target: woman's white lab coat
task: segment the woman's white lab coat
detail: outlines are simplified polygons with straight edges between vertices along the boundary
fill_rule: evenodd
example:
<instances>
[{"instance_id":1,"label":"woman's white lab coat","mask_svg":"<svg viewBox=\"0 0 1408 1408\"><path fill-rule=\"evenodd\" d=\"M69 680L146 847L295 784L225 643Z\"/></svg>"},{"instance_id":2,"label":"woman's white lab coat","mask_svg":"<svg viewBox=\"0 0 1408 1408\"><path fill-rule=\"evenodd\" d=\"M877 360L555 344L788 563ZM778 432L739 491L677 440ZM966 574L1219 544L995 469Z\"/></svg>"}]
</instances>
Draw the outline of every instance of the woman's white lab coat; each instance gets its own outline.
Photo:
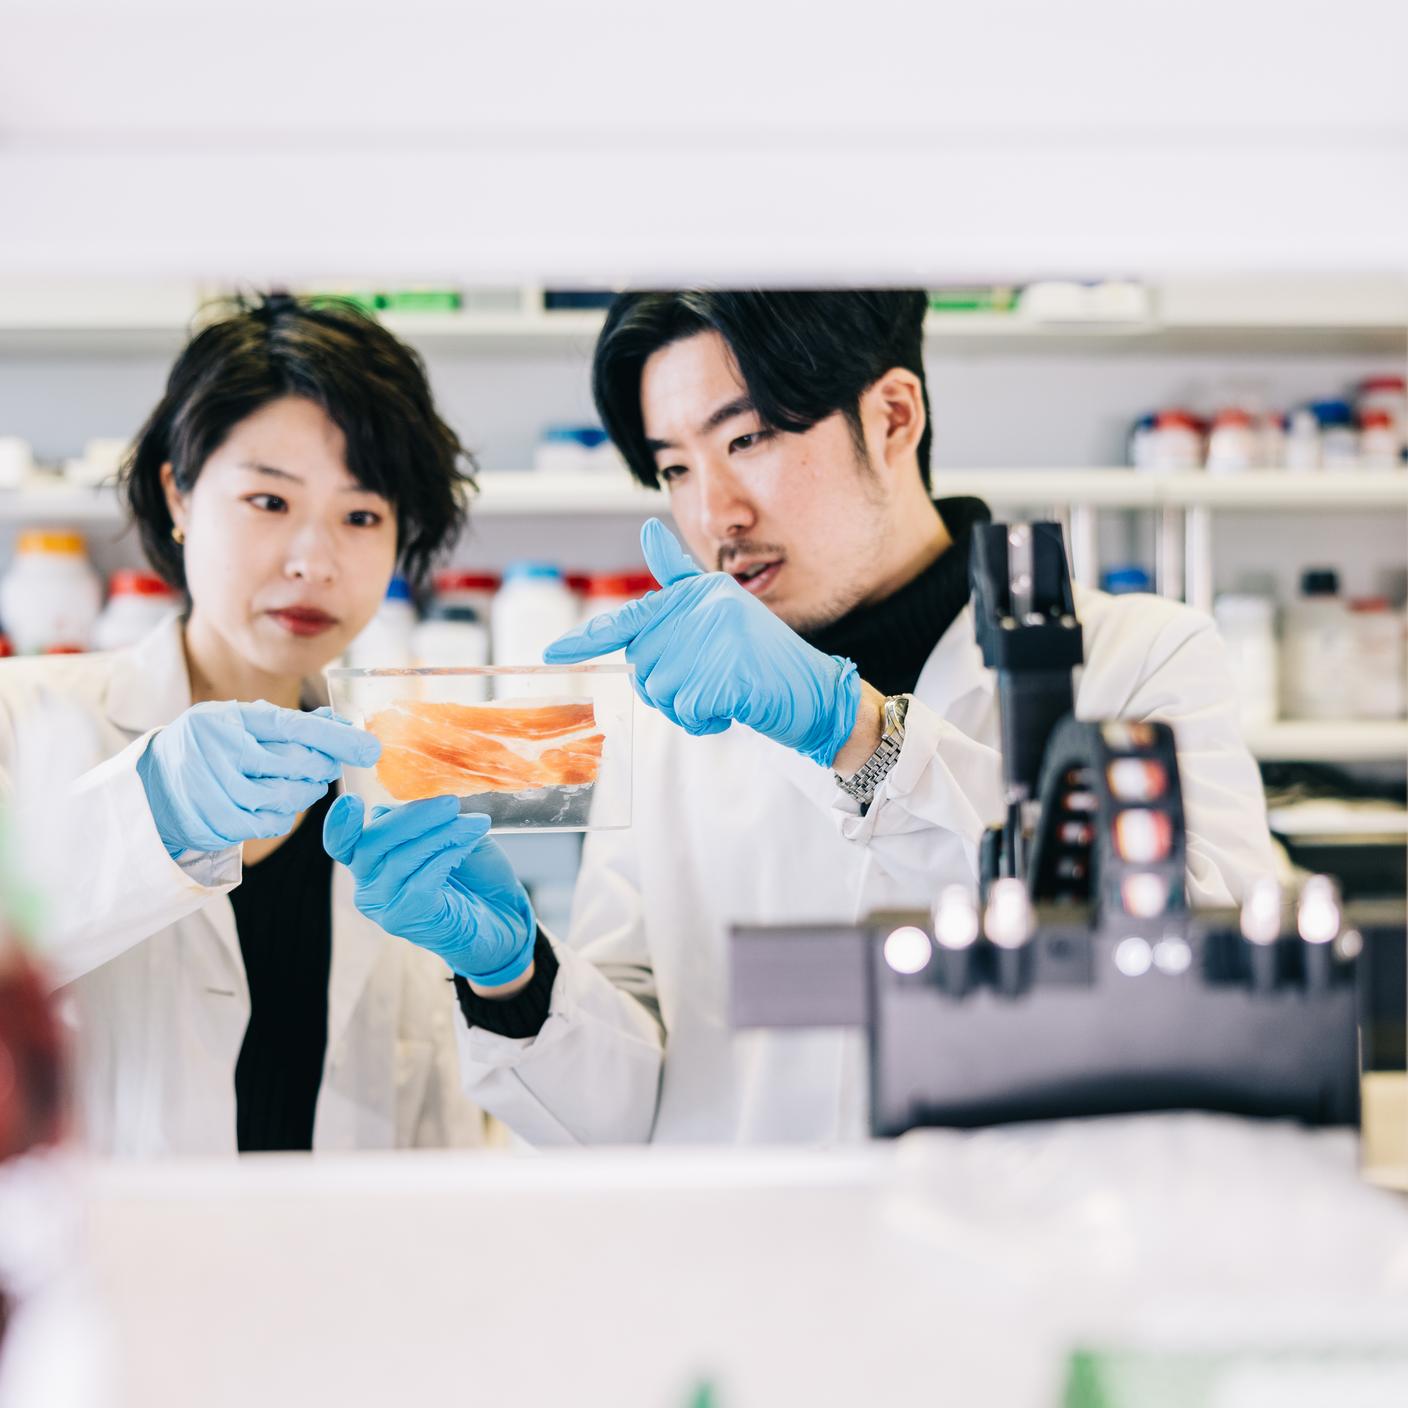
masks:
<instances>
[{"instance_id":1,"label":"woman's white lab coat","mask_svg":"<svg viewBox=\"0 0 1408 1408\"><path fill-rule=\"evenodd\" d=\"M727 1016L727 930L731 923L849 922L875 909L930 903L947 883L976 884L978 843L985 826L1003 818L996 682L981 660L969 607L940 639L917 682L901 755L865 817L835 785L828 771L738 725L715 737L691 738L649 709L637 708L634 818L630 830L592 833L587 840L568 942L554 945L560 964L547 1021L535 1038L514 1040L458 1022L470 1095L523 1136L537 1143L659 1140L831 1141L863 1134L867 1116L861 1037L850 1032L731 1033ZM1275 872L1259 772L1240 735L1233 681L1224 648L1207 616L1156 597L1078 593L1087 660L1075 705L1080 717L1164 720L1175 726L1187 823L1190 893L1196 903L1226 902L1240 894L1248 877Z\"/></svg>"},{"instance_id":2,"label":"woman's white lab coat","mask_svg":"<svg viewBox=\"0 0 1408 1408\"><path fill-rule=\"evenodd\" d=\"M88 1148L125 1155L233 1153L236 1147L235 1067L250 1014L250 998L228 891L241 880L240 848L173 861L159 839L135 765L152 731L174 720L191 702L179 620L175 616L134 648L106 654L9 661L0 666L0 778L20 794L58 719L71 787L58 778L28 814L48 818L49 840L29 849L39 871L61 845L63 883L51 897L43 953L74 1039L79 1130ZM477 1144L482 1140L483 1116L464 1096L455 1052L453 986L442 961L386 933L355 910L350 872L334 865L327 1054L315 1119L314 1148L338 1149Z\"/></svg>"}]
</instances>

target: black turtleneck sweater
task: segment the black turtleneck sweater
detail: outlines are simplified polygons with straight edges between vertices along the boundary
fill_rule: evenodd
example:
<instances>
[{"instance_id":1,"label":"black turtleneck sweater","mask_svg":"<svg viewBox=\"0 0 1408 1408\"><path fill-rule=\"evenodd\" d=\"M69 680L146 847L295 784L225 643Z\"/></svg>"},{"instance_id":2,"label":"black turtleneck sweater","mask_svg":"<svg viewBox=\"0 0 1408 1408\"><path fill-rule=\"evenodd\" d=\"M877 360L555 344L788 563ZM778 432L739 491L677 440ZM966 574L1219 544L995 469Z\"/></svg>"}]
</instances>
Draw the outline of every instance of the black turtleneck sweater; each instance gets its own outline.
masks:
<instances>
[{"instance_id":1,"label":"black turtleneck sweater","mask_svg":"<svg viewBox=\"0 0 1408 1408\"><path fill-rule=\"evenodd\" d=\"M882 601L854 609L839 620L805 636L810 644L828 654L843 656L855 662L861 678L886 696L911 693L933 648L966 605L969 595L969 544L972 527L992 519L986 504L972 497L938 500L935 505L952 539L952 546L915 578ZM535 973L528 985L511 999L500 1001L478 997L461 977L454 979L460 1005L469 1024L505 1036L524 1039L537 1035L547 1017L558 964L550 943L539 931L534 952Z\"/></svg>"},{"instance_id":2,"label":"black turtleneck sweater","mask_svg":"<svg viewBox=\"0 0 1408 1408\"><path fill-rule=\"evenodd\" d=\"M965 606L969 597L969 543L972 526L991 521L990 511L982 501L972 498L940 499L935 505L952 539L952 546L916 577L880 602L856 608L830 625L804 635L810 644L826 653L854 660L861 678L886 696L910 693L938 641Z\"/></svg>"}]
</instances>

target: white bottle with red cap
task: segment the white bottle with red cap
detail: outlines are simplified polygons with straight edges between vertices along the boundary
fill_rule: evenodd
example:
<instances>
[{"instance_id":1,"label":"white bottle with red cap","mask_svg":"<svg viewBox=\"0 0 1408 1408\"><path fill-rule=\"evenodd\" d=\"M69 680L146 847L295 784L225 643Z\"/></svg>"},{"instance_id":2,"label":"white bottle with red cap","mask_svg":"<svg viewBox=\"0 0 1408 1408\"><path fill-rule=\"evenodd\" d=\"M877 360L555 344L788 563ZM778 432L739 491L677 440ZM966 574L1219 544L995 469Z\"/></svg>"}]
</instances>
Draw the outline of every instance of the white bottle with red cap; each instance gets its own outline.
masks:
<instances>
[{"instance_id":1,"label":"white bottle with red cap","mask_svg":"<svg viewBox=\"0 0 1408 1408\"><path fill-rule=\"evenodd\" d=\"M108 600L94 627L92 642L94 650L105 651L120 649L137 643L181 605L181 598L166 582L152 573L125 569L113 573L110 579Z\"/></svg>"},{"instance_id":2,"label":"white bottle with red cap","mask_svg":"<svg viewBox=\"0 0 1408 1408\"><path fill-rule=\"evenodd\" d=\"M1255 467L1258 457L1257 439L1250 414L1240 407L1226 407L1217 413L1208 442L1206 469L1213 474L1243 473Z\"/></svg>"},{"instance_id":3,"label":"white bottle with red cap","mask_svg":"<svg viewBox=\"0 0 1408 1408\"><path fill-rule=\"evenodd\" d=\"M598 573L588 576L583 580L580 596L581 601L580 618L583 623L597 616L608 613L657 589L658 584L650 574L642 569L613 573Z\"/></svg>"},{"instance_id":4,"label":"white bottle with red cap","mask_svg":"<svg viewBox=\"0 0 1408 1408\"><path fill-rule=\"evenodd\" d=\"M1201 422L1188 411L1178 408L1157 411L1138 467L1154 473L1167 473L1197 470L1203 467L1203 438Z\"/></svg>"},{"instance_id":5,"label":"white bottle with red cap","mask_svg":"<svg viewBox=\"0 0 1408 1408\"><path fill-rule=\"evenodd\" d=\"M1408 378L1398 375L1387 375L1367 379L1361 384L1356 399L1356 410L1363 424L1365 415L1384 413L1388 415L1397 452L1397 464L1401 464L1408 453Z\"/></svg>"},{"instance_id":6,"label":"white bottle with red cap","mask_svg":"<svg viewBox=\"0 0 1408 1408\"><path fill-rule=\"evenodd\" d=\"M0 622L19 654L84 651L90 647L92 632L102 606L102 582L87 559L85 541L80 533L30 529L19 536L14 560L0 583Z\"/></svg>"},{"instance_id":7,"label":"white bottle with red cap","mask_svg":"<svg viewBox=\"0 0 1408 1408\"><path fill-rule=\"evenodd\" d=\"M1402 467L1402 446L1392 413L1387 409L1371 407L1360 410L1359 466L1366 470L1392 470Z\"/></svg>"}]
</instances>

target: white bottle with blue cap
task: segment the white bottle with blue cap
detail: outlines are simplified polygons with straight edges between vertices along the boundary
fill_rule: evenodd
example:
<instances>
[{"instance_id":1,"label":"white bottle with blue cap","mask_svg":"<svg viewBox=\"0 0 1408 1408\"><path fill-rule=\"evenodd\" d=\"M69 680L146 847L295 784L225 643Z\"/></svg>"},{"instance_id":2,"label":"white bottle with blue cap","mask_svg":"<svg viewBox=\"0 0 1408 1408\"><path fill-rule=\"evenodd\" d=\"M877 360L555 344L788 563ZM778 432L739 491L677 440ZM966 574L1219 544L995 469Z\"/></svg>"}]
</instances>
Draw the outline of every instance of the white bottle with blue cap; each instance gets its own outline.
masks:
<instances>
[{"instance_id":1,"label":"white bottle with blue cap","mask_svg":"<svg viewBox=\"0 0 1408 1408\"><path fill-rule=\"evenodd\" d=\"M519 561L508 565L491 609L492 652L494 665L541 666L544 647L577 624L578 608L576 597L556 565L540 561ZM499 681L498 695L565 693L561 677L541 682L520 679Z\"/></svg>"},{"instance_id":2,"label":"white bottle with blue cap","mask_svg":"<svg viewBox=\"0 0 1408 1408\"><path fill-rule=\"evenodd\" d=\"M346 664L356 668L406 668L413 664L413 636L418 618L409 583L400 575L392 577L383 602L372 620L352 642L346 654Z\"/></svg>"}]
</instances>

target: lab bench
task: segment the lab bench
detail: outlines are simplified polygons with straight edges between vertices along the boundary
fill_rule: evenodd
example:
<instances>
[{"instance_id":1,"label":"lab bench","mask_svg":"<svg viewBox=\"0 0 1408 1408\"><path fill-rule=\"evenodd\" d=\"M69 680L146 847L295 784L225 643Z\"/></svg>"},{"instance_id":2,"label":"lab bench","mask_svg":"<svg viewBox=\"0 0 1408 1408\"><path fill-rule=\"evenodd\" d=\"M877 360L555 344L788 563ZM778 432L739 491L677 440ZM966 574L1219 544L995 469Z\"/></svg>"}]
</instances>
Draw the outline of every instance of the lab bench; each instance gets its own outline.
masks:
<instances>
[{"instance_id":1,"label":"lab bench","mask_svg":"<svg viewBox=\"0 0 1408 1408\"><path fill-rule=\"evenodd\" d=\"M254 1158L80 1167L65 1174L87 1221L81 1240L95 1296L89 1347L105 1363L112 1408L440 1405L451 1403L743 1408L946 1403L1001 1408L1081 1402L1071 1370L1095 1355L1177 1357L1292 1352L1387 1376L1408 1402L1408 1201L1360 1181L1353 1135L1183 1114L921 1135L848 1149L673 1149Z\"/></svg>"}]
</instances>

